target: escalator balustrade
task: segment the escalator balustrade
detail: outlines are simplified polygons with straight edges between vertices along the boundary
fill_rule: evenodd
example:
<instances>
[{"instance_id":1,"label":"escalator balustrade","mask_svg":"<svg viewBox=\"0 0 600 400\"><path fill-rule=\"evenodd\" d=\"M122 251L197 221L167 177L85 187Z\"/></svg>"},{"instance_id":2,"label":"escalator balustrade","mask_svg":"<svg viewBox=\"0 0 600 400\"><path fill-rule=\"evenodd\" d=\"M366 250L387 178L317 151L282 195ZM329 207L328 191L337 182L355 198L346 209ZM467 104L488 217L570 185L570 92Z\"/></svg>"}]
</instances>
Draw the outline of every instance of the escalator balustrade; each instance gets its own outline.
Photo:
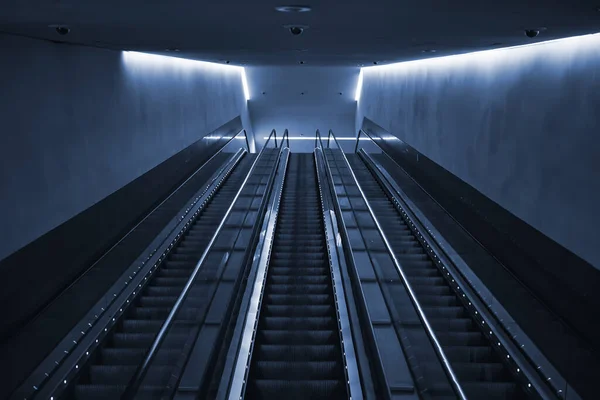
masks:
<instances>
[{"instance_id":1,"label":"escalator balustrade","mask_svg":"<svg viewBox=\"0 0 600 400\"><path fill-rule=\"evenodd\" d=\"M142 361L200 258L234 198L253 160L253 157L245 157L227 178L205 207L183 238L159 267L149 282L103 343L96 350L64 397L72 399L118 399L125 390L127 385ZM141 389L141 396L153 397L160 394L167 382L161 382L170 375L154 367L150 373L156 372L158 375L152 386L146 386ZM180 354L177 350L163 349L154 363L163 364L165 369L170 368ZM187 334L182 334L178 343L176 333L178 326L173 327L172 341L164 343L178 349L187 338ZM178 324L185 324L185 319L179 318ZM193 314L194 310L191 308L185 311ZM198 299L200 304L205 299ZM194 318L190 314L190 322Z\"/></svg>"},{"instance_id":2,"label":"escalator balustrade","mask_svg":"<svg viewBox=\"0 0 600 400\"><path fill-rule=\"evenodd\" d=\"M357 155L350 155L348 159L363 190L377 217L398 261L401 265L429 322L436 335L467 398L478 399L521 399L528 398L528 394L518 383L501 358L456 294L451 288L413 233L380 185L376 178ZM421 364L426 368L428 360L420 360Z\"/></svg>"},{"instance_id":3,"label":"escalator balustrade","mask_svg":"<svg viewBox=\"0 0 600 400\"><path fill-rule=\"evenodd\" d=\"M326 241L313 154L291 154L282 196L268 270L250 369L246 398L251 399L325 399L348 398L344 370Z\"/></svg>"}]
</instances>

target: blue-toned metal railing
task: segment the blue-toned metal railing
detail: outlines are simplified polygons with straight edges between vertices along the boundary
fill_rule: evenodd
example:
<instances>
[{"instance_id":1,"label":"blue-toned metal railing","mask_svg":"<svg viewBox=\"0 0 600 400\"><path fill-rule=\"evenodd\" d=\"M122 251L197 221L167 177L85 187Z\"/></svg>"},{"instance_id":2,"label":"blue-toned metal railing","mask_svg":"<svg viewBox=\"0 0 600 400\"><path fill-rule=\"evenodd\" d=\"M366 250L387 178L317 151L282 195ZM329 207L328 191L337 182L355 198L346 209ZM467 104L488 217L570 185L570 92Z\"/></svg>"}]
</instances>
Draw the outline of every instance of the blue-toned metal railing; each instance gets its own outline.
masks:
<instances>
[{"instance_id":1,"label":"blue-toned metal railing","mask_svg":"<svg viewBox=\"0 0 600 400\"><path fill-rule=\"evenodd\" d=\"M149 350L130 381L121 399L133 399L135 396L145 376L152 361L156 355L160 346L165 338L170 327L173 322L176 315L187 297L194 282L213 245L217 239L236 202L246 185L265 149L267 149L269 141L273 136L277 148L276 135L276 130L273 129L266 142L254 162L231 203L202 255L196 265L184 287L155 338ZM288 134L286 129L281 143L283 144L283 140Z\"/></svg>"},{"instance_id":2,"label":"blue-toned metal railing","mask_svg":"<svg viewBox=\"0 0 600 400\"><path fill-rule=\"evenodd\" d=\"M329 145L329 138L332 138L342 153L345 162L362 197L382 239L385 244L386 249L393 261L395 267L398 272L402 282L416 311L418 316L422 323L445 372L449 379L451 384L455 391L458 398L463 399L467 399L445 353L444 352L415 294L400 264L397 259L391 246L370 204L343 151L332 130L329 129L328 140Z\"/></svg>"},{"instance_id":3,"label":"blue-toned metal railing","mask_svg":"<svg viewBox=\"0 0 600 400\"><path fill-rule=\"evenodd\" d=\"M498 344L514 364L514 369L524 376L529 378L528 386L533 382L533 387L543 397L564 397L565 391L554 384L558 379L553 379L545 373L535 360L526 352L523 344L516 341L514 331L512 334L501 319L496 317L496 313L490 308L489 304L470 283L470 281L456 265L448 265L449 268L445 268L446 275L456 289L461 291L461 296L466 297L471 308L476 307L479 323L483 325L494 326L490 334L503 339ZM444 254L445 262L452 264L451 259L435 239L428 234L425 228L417 229L421 224L416 218L408 206L402 201L398 190L394 190L391 183L382 181L394 203L407 223L417 231L417 235L427 236L426 242L437 244L427 247L430 252L436 251ZM395 162L382 146L365 130L361 129L358 133L355 149L357 151L361 133L366 136L388 157ZM359 153L367 162L367 166L375 172L376 176L381 174L377 167L371 166L375 163L370 156L362 149ZM471 289L467 293L463 293L467 287ZM438 263L440 263L442 257L438 257ZM396 196L392 195L396 191Z\"/></svg>"}]
</instances>

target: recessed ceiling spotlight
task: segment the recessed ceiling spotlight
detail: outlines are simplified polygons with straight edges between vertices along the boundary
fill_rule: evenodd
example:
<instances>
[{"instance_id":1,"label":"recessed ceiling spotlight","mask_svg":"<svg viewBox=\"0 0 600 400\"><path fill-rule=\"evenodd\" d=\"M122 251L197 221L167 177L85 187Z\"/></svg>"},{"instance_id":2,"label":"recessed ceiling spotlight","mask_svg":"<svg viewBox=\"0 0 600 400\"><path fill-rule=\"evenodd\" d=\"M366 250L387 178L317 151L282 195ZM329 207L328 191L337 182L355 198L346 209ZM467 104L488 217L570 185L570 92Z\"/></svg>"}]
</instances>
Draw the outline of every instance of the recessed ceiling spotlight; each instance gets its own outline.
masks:
<instances>
[{"instance_id":1,"label":"recessed ceiling spotlight","mask_svg":"<svg viewBox=\"0 0 600 400\"><path fill-rule=\"evenodd\" d=\"M421 51L424 53L434 53L438 51L434 49L433 49L426 49Z\"/></svg>"},{"instance_id":2,"label":"recessed ceiling spotlight","mask_svg":"<svg viewBox=\"0 0 600 400\"><path fill-rule=\"evenodd\" d=\"M165 50L165 51L170 52L178 52L181 50L177 48L168 48L166 49Z\"/></svg>"},{"instance_id":3,"label":"recessed ceiling spotlight","mask_svg":"<svg viewBox=\"0 0 600 400\"><path fill-rule=\"evenodd\" d=\"M301 91L301 95L304 95L306 93L302 92Z\"/></svg>"},{"instance_id":4,"label":"recessed ceiling spotlight","mask_svg":"<svg viewBox=\"0 0 600 400\"><path fill-rule=\"evenodd\" d=\"M295 13L308 12L312 11L310 6L302 5L290 5L288 6L281 6L275 7L275 10L279 12L290 13Z\"/></svg>"},{"instance_id":5,"label":"recessed ceiling spotlight","mask_svg":"<svg viewBox=\"0 0 600 400\"><path fill-rule=\"evenodd\" d=\"M525 30L525 35L530 38L533 38L539 35L540 31L539 30L529 29L527 30Z\"/></svg>"},{"instance_id":6,"label":"recessed ceiling spotlight","mask_svg":"<svg viewBox=\"0 0 600 400\"><path fill-rule=\"evenodd\" d=\"M543 27L538 27L540 28L529 29L525 29L524 32L526 36L530 38L534 38L538 36L541 32L547 30L547 28Z\"/></svg>"},{"instance_id":7,"label":"recessed ceiling spotlight","mask_svg":"<svg viewBox=\"0 0 600 400\"><path fill-rule=\"evenodd\" d=\"M56 24L52 24L47 26L50 28L54 28L59 35L67 35L71 31L70 27L66 25Z\"/></svg>"},{"instance_id":8,"label":"recessed ceiling spotlight","mask_svg":"<svg viewBox=\"0 0 600 400\"><path fill-rule=\"evenodd\" d=\"M305 30L309 28L309 26L305 25L289 24L287 25L283 25L283 27L287 30L294 36L298 36L302 34Z\"/></svg>"},{"instance_id":9,"label":"recessed ceiling spotlight","mask_svg":"<svg viewBox=\"0 0 600 400\"><path fill-rule=\"evenodd\" d=\"M300 61L299 64L302 64L300 65L304 64L304 61Z\"/></svg>"}]
</instances>

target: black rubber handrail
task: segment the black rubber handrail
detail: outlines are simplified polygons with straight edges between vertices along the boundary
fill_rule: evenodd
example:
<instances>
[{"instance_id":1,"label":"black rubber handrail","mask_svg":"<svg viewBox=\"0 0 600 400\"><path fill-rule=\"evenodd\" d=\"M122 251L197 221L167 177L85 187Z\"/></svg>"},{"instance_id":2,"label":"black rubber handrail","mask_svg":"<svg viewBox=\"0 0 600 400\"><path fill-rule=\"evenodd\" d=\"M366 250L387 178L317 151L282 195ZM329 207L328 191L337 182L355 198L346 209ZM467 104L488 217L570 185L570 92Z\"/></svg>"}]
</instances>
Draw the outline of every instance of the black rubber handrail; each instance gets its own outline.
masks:
<instances>
[{"instance_id":1,"label":"black rubber handrail","mask_svg":"<svg viewBox=\"0 0 600 400\"><path fill-rule=\"evenodd\" d=\"M465 400L466 398L458 379L452 368L448 359L429 323L428 319L425 314L400 264L397 259L377 218L367 199L366 195L363 190L354 173L346 156L332 130L330 128L328 138L329 144L329 138L333 137L334 141L340 150L359 191L376 226L377 230L384 242L386 248L398 272L403 285L407 290L407 294L416 311L418 316L421 321L436 354L440 360L441 365L449 379L449 381L459 399Z\"/></svg>"}]
</instances>

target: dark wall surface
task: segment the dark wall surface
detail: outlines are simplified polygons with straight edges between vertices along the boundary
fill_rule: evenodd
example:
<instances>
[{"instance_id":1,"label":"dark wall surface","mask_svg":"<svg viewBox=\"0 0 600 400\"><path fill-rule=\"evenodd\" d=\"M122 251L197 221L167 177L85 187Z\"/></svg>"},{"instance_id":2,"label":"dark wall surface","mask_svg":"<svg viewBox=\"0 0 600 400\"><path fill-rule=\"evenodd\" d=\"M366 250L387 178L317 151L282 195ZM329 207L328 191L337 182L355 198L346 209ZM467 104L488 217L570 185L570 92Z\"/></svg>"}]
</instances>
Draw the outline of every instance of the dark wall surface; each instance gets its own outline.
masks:
<instances>
[{"instance_id":1,"label":"dark wall surface","mask_svg":"<svg viewBox=\"0 0 600 400\"><path fill-rule=\"evenodd\" d=\"M359 102L357 122L366 116L513 214L596 267L600 269L600 248L596 232L600 223L600 178L600 140L598 134L600 126L600 34L525 47L405 63L389 66L365 68L362 96ZM568 272L571 266L564 264L562 268Z\"/></svg>"},{"instance_id":2,"label":"dark wall surface","mask_svg":"<svg viewBox=\"0 0 600 400\"><path fill-rule=\"evenodd\" d=\"M239 69L149 56L0 35L0 50L3 56L0 66L0 85L2 92L0 103L0 120L2 124L0 135L0 216L0 260L33 240L104 198L236 116L242 114L245 102Z\"/></svg>"}]
</instances>

